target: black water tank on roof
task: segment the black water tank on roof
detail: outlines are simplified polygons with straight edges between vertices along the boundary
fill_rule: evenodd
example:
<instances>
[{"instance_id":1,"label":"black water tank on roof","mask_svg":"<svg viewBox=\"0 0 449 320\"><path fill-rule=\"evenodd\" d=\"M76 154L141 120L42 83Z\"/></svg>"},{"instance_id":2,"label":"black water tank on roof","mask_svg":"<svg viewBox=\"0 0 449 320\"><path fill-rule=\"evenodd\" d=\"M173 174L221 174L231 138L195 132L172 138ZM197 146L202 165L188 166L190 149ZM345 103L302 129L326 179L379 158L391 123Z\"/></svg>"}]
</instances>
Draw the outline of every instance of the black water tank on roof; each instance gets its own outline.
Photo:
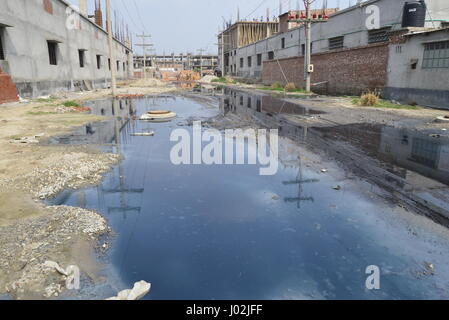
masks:
<instances>
[{"instance_id":1,"label":"black water tank on roof","mask_svg":"<svg viewBox=\"0 0 449 320\"><path fill-rule=\"evenodd\" d=\"M414 1L410 2L406 2L404 5L402 24L402 28L409 27L424 27L426 18L426 5L424 1Z\"/></svg>"}]
</instances>

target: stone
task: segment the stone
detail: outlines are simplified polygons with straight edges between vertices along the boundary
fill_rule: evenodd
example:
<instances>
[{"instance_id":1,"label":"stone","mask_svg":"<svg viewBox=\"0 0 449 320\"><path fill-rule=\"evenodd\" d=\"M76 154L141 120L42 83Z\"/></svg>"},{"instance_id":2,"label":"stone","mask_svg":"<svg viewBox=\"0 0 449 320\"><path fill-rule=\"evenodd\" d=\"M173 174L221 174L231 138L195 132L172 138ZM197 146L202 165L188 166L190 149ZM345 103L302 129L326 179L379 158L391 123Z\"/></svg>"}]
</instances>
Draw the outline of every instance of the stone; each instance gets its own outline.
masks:
<instances>
[{"instance_id":1,"label":"stone","mask_svg":"<svg viewBox=\"0 0 449 320\"><path fill-rule=\"evenodd\" d=\"M133 289L128 289L120 291L116 297L112 297L105 300L138 300L142 299L145 295L149 293L151 288L151 284L144 281L140 281L135 283Z\"/></svg>"},{"instance_id":2,"label":"stone","mask_svg":"<svg viewBox=\"0 0 449 320\"><path fill-rule=\"evenodd\" d=\"M62 268L59 265L59 264L53 261L46 261L44 264L45 267L49 268L54 269L61 274L65 276L68 276L67 271Z\"/></svg>"}]
</instances>

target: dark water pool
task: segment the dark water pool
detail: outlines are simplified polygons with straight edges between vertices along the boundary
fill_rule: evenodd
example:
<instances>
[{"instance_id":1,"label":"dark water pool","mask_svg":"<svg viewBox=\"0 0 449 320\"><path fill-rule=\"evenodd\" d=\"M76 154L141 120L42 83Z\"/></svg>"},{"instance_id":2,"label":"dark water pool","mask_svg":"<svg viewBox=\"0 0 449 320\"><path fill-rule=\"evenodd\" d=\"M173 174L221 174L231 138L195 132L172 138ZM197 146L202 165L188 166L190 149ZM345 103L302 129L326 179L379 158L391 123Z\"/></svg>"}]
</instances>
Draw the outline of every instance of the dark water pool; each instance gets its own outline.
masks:
<instances>
[{"instance_id":1,"label":"dark water pool","mask_svg":"<svg viewBox=\"0 0 449 320\"><path fill-rule=\"evenodd\" d=\"M449 233L423 218L417 217L373 195L373 186L354 178L348 179L336 164L324 161L287 138L280 139L281 163L278 173L273 176L259 176L259 166L241 165L192 165L176 166L171 164L169 154L174 143L169 141L170 132L192 116L210 117L224 111L187 98L169 95L169 97L128 101L124 108L107 100L93 103L103 114L113 113L117 120L94 128L94 133L79 132L75 141L91 141L111 145L112 150L123 155L125 160L108 174L100 186L61 194L53 203L77 206L98 210L106 217L117 236L112 243L111 264L123 283L124 289L141 280L151 281L153 288L147 299L418 299L449 298L449 277L446 273L449 262ZM168 123L150 123L134 120L132 115L139 115L149 109L170 109L178 113L178 119ZM380 266L381 274L381 290L367 290L365 269L370 265ZM132 132L155 131L155 137L135 137ZM434 263L435 275L425 274L425 262ZM320 167L329 169L327 173L320 172ZM342 186L341 190L333 190L336 185ZM291 105L287 112L295 113Z\"/></svg>"}]
</instances>

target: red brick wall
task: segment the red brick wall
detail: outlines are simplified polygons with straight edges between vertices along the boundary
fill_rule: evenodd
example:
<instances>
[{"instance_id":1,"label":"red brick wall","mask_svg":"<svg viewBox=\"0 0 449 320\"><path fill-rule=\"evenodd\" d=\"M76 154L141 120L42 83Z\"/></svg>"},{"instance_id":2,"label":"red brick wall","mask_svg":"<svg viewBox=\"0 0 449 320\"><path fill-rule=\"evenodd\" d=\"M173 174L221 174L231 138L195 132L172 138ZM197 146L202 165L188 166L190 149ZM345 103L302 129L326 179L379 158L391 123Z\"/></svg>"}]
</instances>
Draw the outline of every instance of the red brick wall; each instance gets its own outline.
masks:
<instances>
[{"instance_id":1,"label":"red brick wall","mask_svg":"<svg viewBox=\"0 0 449 320\"><path fill-rule=\"evenodd\" d=\"M18 101L18 97L16 85L13 82L11 78L8 74L3 73L1 69L0 70L0 104L3 103L15 101Z\"/></svg>"},{"instance_id":2,"label":"red brick wall","mask_svg":"<svg viewBox=\"0 0 449 320\"><path fill-rule=\"evenodd\" d=\"M312 62L315 70L312 76L312 84L324 82L328 83L312 86L312 90L319 93L342 94L358 95L368 90L381 89L385 86L387 78L388 54L388 43L382 43L363 47L341 50L316 54L312 56ZM280 69L279 63L282 67L288 82L293 82L300 87L304 87L304 66L303 57L295 57L276 61L264 61L263 65L262 80L267 83L279 82L285 84L285 79Z\"/></svg>"}]
</instances>

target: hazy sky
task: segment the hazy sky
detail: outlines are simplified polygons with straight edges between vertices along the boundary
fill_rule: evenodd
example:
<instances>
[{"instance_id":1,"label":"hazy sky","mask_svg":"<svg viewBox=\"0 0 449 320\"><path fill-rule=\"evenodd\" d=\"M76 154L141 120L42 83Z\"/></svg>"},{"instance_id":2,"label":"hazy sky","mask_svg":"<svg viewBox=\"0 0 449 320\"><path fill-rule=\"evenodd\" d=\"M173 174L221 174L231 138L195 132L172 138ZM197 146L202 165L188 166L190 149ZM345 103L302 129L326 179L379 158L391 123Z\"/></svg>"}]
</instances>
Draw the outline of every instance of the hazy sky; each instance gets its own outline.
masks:
<instances>
[{"instance_id":1,"label":"hazy sky","mask_svg":"<svg viewBox=\"0 0 449 320\"><path fill-rule=\"evenodd\" d=\"M279 0L111 0L112 6L128 24L133 34L134 44L137 40L135 35L144 31L152 35L152 41L157 52L161 54L165 51L168 55L172 52L178 53L195 52L201 47L211 53L217 53L217 38L218 28L223 26L223 18L234 21L237 16L237 8L239 8L241 18L259 18L266 15L268 7L270 10L270 16L279 15ZM357 0L328 0L328 7L333 7L339 4L341 8L347 7L350 2L354 4ZM283 12L287 11L288 7L297 9L298 0L281 0L283 4ZM93 13L94 0L88 0L90 8L89 14ZM323 0L316 0L315 6L322 8ZM70 0L71 3L78 5L78 0ZM140 53L142 49L135 47L135 51ZM301 1L301 8L304 8Z\"/></svg>"}]
</instances>

